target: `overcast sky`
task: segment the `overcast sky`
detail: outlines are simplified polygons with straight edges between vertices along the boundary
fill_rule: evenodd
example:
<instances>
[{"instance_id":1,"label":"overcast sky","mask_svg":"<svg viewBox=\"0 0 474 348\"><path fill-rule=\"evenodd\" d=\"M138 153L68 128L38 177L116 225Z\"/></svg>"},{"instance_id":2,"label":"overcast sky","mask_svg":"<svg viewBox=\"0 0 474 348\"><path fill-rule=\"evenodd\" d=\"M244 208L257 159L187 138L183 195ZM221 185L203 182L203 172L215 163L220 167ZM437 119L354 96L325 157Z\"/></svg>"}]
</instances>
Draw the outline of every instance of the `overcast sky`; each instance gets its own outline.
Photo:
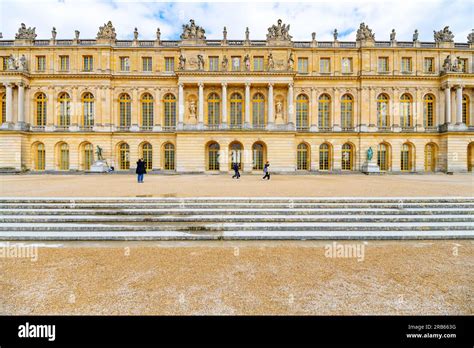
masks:
<instances>
[{"instance_id":1,"label":"overcast sky","mask_svg":"<svg viewBox=\"0 0 474 348\"><path fill-rule=\"evenodd\" d=\"M389 40L389 32L395 27L398 41L411 41L414 29L418 28L421 41L433 41L433 30L439 30L448 25L455 35L455 42L467 42L466 38L474 23L474 10L473 1L467 0L377 0L293 1L279 2L271 1L259 2L253 1L229 2L170 2L121 0L123 1L73 0L0 0L0 31L5 39L12 39L23 21L27 26L36 27L37 39L50 39L52 26L56 27L58 39L73 39L75 28L81 32L80 38L95 38L99 27L110 19L114 24L118 39L132 39L134 27L138 27L141 39L155 39L156 28L160 27L163 40L179 39L182 24L188 23L191 18L195 19L196 23L204 28L208 39L221 39L223 27L227 25L228 39L244 39L245 28L249 26L251 39L264 39L268 28L280 18L286 23L291 25L290 33L294 40L310 41L312 32L317 32L317 40L332 40L332 32L336 27L340 34L338 40L355 40L355 34L360 22L365 22L373 30L377 41Z\"/></svg>"}]
</instances>

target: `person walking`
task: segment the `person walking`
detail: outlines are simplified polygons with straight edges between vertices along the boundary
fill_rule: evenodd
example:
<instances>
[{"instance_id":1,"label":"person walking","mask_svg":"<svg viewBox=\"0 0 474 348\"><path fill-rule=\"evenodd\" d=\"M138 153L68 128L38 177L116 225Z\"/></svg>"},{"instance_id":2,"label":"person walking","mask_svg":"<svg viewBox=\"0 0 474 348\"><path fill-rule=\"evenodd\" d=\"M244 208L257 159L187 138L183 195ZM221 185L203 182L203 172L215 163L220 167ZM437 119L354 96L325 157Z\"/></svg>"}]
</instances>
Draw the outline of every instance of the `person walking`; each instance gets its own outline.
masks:
<instances>
[{"instance_id":1,"label":"person walking","mask_svg":"<svg viewBox=\"0 0 474 348\"><path fill-rule=\"evenodd\" d=\"M232 167L234 171L234 175L232 176L233 180L234 178L238 179L240 178L239 167L238 162L237 164L236 162L232 164Z\"/></svg>"},{"instance_id":2,"label":"person walking","mask_svg":"<svg viewBox=\"0 0 474 348\"><path fill-rule=\"evenodd\" d=\"M270 180L269 165L270 167L269 161L266 161L266 162L263 169L265 175L264 176L262 179L266 179Z\"/></svg>"},{"instance_id":3,"label":"person walking","mask_svg":"<svg viewBox=\"0 0 474 348\"><path fill-rule=\"evenodd\" d=\"M137 174L138 183L143 183L144 175L145 173L146 175L146 170L145 163L141 157L137 162L136 174Z\"/></svg>"}]
</instances>

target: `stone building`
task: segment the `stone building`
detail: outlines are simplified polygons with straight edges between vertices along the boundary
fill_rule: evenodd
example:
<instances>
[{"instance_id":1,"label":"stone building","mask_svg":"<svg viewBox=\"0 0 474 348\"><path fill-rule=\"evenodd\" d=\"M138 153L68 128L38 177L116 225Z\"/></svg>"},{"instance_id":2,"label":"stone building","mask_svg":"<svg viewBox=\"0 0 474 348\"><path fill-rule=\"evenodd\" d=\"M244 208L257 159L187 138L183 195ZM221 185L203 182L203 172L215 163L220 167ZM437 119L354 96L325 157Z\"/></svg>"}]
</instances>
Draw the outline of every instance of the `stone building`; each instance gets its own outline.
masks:
<instances>
[{"instance_id":1,"label":"stone building","mask_svg":"<svg viewBox=\"0 0 474 348\"><path fill-rule=\"evenodd\" d=\"M164 172L228 172L232 162L238 162L244 172L260 171L265 161L270 160L273 172L338 172L360 171L367 158L366 153L370 147L381 170L388 172L470 172L474 165L474 73L474 34L469 34L467 43L455 43L448 27L434 33L434 42L419 42L417 30L409 42L396 41L395 30L390 35L390 41L375 41L375 36L364 22L358 29L356 42L338 41L338 32L334 30L334 40L329 42L318 41L314 32L311 41L293 41L287 25L280 20L269 28L266 40L251 40L248 28L244 40L228 40L226 27L221 40L207 39L204 29L191 20L178 41L161 41L159 28L155 40L139 40L136 28L133 40L118 40L111 21L100 27L96 39L82 39L78 30L72 40L57 40L55 27L49 40L37 40L35 30L22 24L14 40L0 39L0 107L2 122L0 129L0 168L37 171L87 171L93 163L97 146L101 148L104 159L117 170L132 170L138 157L144 157L149 169Z\"/></svg>"}]
</instances>

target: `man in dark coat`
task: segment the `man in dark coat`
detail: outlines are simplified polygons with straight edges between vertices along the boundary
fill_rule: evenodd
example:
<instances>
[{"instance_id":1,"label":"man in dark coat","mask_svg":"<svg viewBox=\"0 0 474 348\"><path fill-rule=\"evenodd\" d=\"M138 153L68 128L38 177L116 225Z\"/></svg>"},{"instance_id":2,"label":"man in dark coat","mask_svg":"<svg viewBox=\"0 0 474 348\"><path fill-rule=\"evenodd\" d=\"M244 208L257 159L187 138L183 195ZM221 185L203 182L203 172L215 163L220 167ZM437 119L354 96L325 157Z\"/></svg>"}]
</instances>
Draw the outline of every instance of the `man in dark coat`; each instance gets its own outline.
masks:
<instances>
[{"instance_id":1,"label":"man in dark coat","mask_svg":"<svg viewBox=\"0 0 474 348\"><path fill-rule=\"evenodd\" d=\"M239 167L238 162L237 164L236 162L232 164L232 167L234 171L234 175L231 177L234 178L239 179L240 178Z\"/></svg>"},{"instance_id":2,"label":"man in dark coat","mask_svg":"<svg viewBox=\"0 0 474 348\"><path fill-rule=\"evenodd\" d=\"M267 162L265 163L263 171L265 175L264 176L262 179L266 179L270 180L270 176L269 169L270 164L269 161L265 161Z\"/></svg>"},{"instance_id":3,"label":"man in dark coat","mask_svg":"<svg viewBox=\"0 0 474 348\"><path fill-rule=\"evenodd\" d=\"M144 175L145 173L146 175L146 170L145 163L141 157L137 162L136 174L138 175L138 183L143 183Z\"/></svg>"}]
</instances>

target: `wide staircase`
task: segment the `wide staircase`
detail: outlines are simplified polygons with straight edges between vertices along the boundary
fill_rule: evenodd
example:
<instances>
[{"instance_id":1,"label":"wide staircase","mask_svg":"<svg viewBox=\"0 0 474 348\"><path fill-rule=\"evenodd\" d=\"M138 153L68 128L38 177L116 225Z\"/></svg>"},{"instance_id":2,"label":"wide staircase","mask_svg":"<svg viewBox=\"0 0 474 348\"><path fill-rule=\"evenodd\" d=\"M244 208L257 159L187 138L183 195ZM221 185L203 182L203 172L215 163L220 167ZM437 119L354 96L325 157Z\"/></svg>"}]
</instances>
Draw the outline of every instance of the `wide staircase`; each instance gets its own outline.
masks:
<instances>
[{"instance_id":1,"label":"wide staircase","mask_svg":"<svg viewBox=\"0 0 474 348\"><path fill-rule=\"evenodd\" d=\"M474 198L205 198L162 198L138 197L134 198L0 198L0 240L205 240L260 239L295 240L318 239L474 239Z\"/></svg>"}]
</instances>

